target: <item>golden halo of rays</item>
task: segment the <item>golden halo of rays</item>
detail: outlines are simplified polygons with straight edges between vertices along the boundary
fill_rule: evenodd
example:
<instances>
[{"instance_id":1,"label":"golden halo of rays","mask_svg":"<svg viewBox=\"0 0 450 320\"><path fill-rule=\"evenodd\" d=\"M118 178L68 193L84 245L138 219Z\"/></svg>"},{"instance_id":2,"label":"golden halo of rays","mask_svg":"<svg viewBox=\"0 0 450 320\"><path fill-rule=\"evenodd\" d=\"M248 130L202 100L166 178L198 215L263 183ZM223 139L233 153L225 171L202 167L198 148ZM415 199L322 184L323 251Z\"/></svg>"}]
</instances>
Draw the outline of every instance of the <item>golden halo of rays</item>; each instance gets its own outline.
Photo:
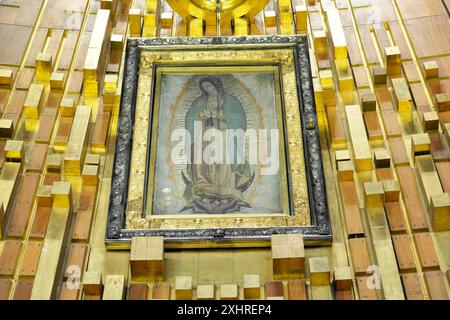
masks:
<instances>
[{"instance_id":1,"label":"golden halo of rays","mask_svg":"<svg viewBox=\"0 0 450 320\"><path fill-rule=\"evenodd\" d=\"M188 20L192 17L199 18L204 20L216 16L216 0L167 0L167 2L175 12L179 14L184 20ZM244 16L253 17L265 8L270 0L220 0L220 4L221 20L231 20L231 19Z\"/></svg>"}]
</instances>

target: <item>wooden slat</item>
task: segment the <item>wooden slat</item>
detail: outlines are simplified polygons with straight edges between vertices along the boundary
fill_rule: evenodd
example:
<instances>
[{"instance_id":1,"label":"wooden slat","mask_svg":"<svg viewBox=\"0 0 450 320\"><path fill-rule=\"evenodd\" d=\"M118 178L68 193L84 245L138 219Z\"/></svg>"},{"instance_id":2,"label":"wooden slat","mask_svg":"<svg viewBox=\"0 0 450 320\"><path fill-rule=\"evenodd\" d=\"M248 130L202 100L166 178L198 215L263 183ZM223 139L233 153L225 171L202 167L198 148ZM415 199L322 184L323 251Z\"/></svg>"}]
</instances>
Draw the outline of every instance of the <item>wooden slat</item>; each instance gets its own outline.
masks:
<instances>
[{"instance_id":1,"label":"wooden slat","mask_svg":"<svg viewBox=\"0 0 450 320\"><path fill-rule=\"evenodd\" d=\"M80 290L75 287L73 283L74 282L63 282L59 296L59 300L77 300L78 298L79 292Z\"/></svg>"},{"instance_id":2,"label":"wooden slat","mask_svg":"<svg viewBox=\"0 0 450 320\"><path fill-rule=\"evenodd\" d=\"M32 228L30 235L31 238L44 239L46 232L51 211L51 207L38 206L36 210Z\"/></svg>"},{"instance_id":3,"label":"wooden slat","mask_svg":"<svg viewBox=\"0 0 450 320\"><path fill-rule=\"evenodd\" d=\"M409 164L409 160L408 156L404 142L402 138L390 138L389 141L390 148L392 156L392 160L395 167L404 166L408 166Z\"/></svg>"},{"instance_id":4,"label":"wooden slat","mask_svg":"<svg viewBox=\"0 0 450 320\"><path fill-rule=\"evenodd\" d=\"M19 279L16 285L16 287L14 293L13 300L30 300L34 281L31 279Z\"/></svg>"},{"instance_id":5,"label":"wooden slat","mask_svg":"<svg viewBox=\"0 0 450 320\"><path fill-rule=\"evenodd\" d=\"M18 199L17 199L9 226L8 232L8 236L13 237L23 237L25 233L26 228L34 201L34 196L36 192L40 176L38 173L26 173L24 176L23 182L20 188L19 195Z\"/></svg>"},{"instance_id":6,"label":"wooden slat","mask_svg":"<svg viewBox=\"0 0 450 320\"><path fill-rule=\"evenodd\" d=\"M401 128L397 117L397 113L391 108L386 110L382 110L381 113L382 118L385 131L388 138L393 138L402 136L401 135Z\"/></svg>"},{"instance_id":7,"label":"wooden slat","mask_svg":"<svg viewBox=\"0 0 450 320\"><path fill-rule=\"evenodd\" d=\"M337 145L344 144L346 140L342 121L341 114L338 108L330 107L331 108L327 108L327 116L331 138L332 144L333 146Z\"/></svg>"},{"instance_id":8,"label":"wooden slat","mask_svg":"<svg viewBox=\"0 0 450 320\"><path fill-rule=\"evenodd\" d=\"M392 238L395 250L398 265L400 272L404 272L411 271L416 269L413 253L411 248L410 237L404 233L400 235L393 235Z\"/></svg>"},{"instance_id":9,"label":"wooden slat","mask_svg":"<svg viewBox=\"0 0 450 320\"><path fill-rule=\"evenodd\" d=\"M437 163L441 161L448 161L449 157L449 154L446 148L443 144L443 142L440 134L436 132L431 132L433 133L429 133L429 136L431 144L431 153L434 161Z\"/></svg>"},{"instance_id":10,"label":"wooden slat","mask_svg":"<svg viewBox=\"0 0 450 320\"><path fill-rule=\"evenodd\" d=\"M44 185L48 186L48 185L52 186L54 182L62 180L61 179L61 175L62 174L54 172L56 173L50 172L52 173L46 173L43 184Z\"/></svg>"},{"instance_id":11,"label":"wooden slat","mask_svg":"<svg viewBox=\"0 0 450 320\"><path fill-rule=\"evenodd\" d=\"M148 285L145 283L131 283L129 289L128 301L129 300L147 300L148 292Z\"/></svg>"},{"instance_id":12,"label":"wooden slat","mask_svg":"<svg viewBox=\"0 0 450 320\"><path fill-rule=\"evenodd\" d=\"M439 269L439 263L431 236L429 233L419 233L414 235L414 239L416 244L422 269L426 270L433 269Z\"/></svg>"},{"instance_id":13,"label":"wooden slat","mask_svg":"<svg viewBox=\"0 0 450 320\"><path fill-rule=\"evenodd\" d=\"M353 181L344 181L339 183L344 209L345 221L348 235L351 236L357 235L364 234L359 207L358 205L356 189L355 185Z\"/></svg>"},{"instance_id":14,"label":"wooden slat","mask_svg":"<svg viewBox=\"0 0 450 320\"><path fill-rule=\"evenodd\" d=\"M372 141L381 140L383 139L383 135L378 121L377 112L375 111L371 111L369 112L364 112L363 117L364 115L364 120L369 140Z\"/></svg>"},{"instance_id":15,"label":"wooden slat","mask_svg":"<svg viewBox=\"0 0 450 320\"><path fill-rule=\"evenodd\" d=\"M338 300L354 300L353 293L354 292L350 289L346 290L336 290L335 293L335 299Z\"/></svg>"},{"instance_id":16,"label":"wooden slat","mask_svg":"<svg viewBox=\"0 0 450 320\"><path fill-rule=\"evenodd\" d=\"M303 279L300 279L296 280L289 280L288 282L288 286L289 300L307 300L307 296L306 289L305 280Z\"/></svg>"},{"instance_id":17,"label":"wooden slat","mask_svg":"<svg viewBox=\"0 0 450 320\"><path fill-rule=\"evenodd\" d=\"M371 283L371 281L368 276L359 276L361 277L356 277L359 296L360 300L377 300L376 290L368 287L367 282Z\"/></svg>"},{"instance_id":18,"label":"wooden slat","mask_svg":"<svg viewBox=\"0 0 450 320\"><path fill-rule=\"evenodd\" d=\"M421 200L419 191L415 177L414 172L412 168L408 166L404 167L400 167L396 168L403 199L406 209L407 214L413 230L414 231L426 230L428 228L425 219L425 210Z\"/></svg>"},{"instance_id":19,"label":"wooden slat","mask_svg":"<svg viewBox=\"0 0 450 320\"><path fill-rule=\"evenodd\" d=\"M64 69L69 69L72 58L75 52L74 48L75 48L78 38L79 31L77 30L69 30L63 46L59 61L58 68L59 70Z\"/></svg>"},{"instance_id":20,"label":"wooden slat","mask_svg":"<svg viewBox=\"0 0 450 320\"><path fill-rule=\"evenodd\" d=\"M419 277L417 273L410 273L406 274L402 274L401 277L402 282L406 296L407 300L424 300L424 297L422 289L420 283Z\"/></svg>"},{"instance_id":21,"label":"wooden slat","mask_svg":"<svg viewBox=\"0 0 450 320\"><path fill-rule=\"evenodd\" d=\"M83 270L88 251L88 248L86 244L75 243L71 243L69 246L69 250L65 265L65 269L64 277L67 278L73 276L73 272L71 271L74 267L78 267L80 269L78 270Z\"/></svg>"},{"instance_id":22,"label":"wooden slat","mask_svg":"<svg viewBox=\"0 0 450 320\"><path fill-rule=\"evenodd\" d=\"M377 168L376 171L376 175L378 180L381 181L385 181L392 180L394 179L392 171L390 167L388 168Z\"/></svg>"},{"instance_id":23,"label":"wooden slat","mask_svg":"<svg viewBox=\"0 0 450 320\"><path fill-rule=\"evenodd\" d=\"M426 282L430 296L431 300L448 300L449 298L445 285L444 279L443 275L441 271L429 271L424 273Z\"/></svg>"},{"instance_id":24,"label":"wooden slat","mask_svg":"<svg viewBox=\"0 0 450 320\"><path fill-rule=\"evenodd\" d=\"M265 291L266 299L273 298L277 298L284 297L284 295L283 282L279 281L266 281L265 286Z\"/></svg>"},{"instance_id":25,"label":"wooden slat","mask_svg":"<svg viewBox=\"0 0 450 320\"><path fill-rule=\"evenodd\" d=\"M170 284L166 282L156 282L153 287L152 292L152 299L155 300L169 300L170 298Z\"/></svg>"},{"instance_id":26,"label":"wooden slat","mask_svg":"<svg viewBox=\"0 0 450 320\"><path fill-rule=\"evenodd\" d=\"M353 269L356 275L365 275L369 266L371 265L367 244L366 238L356 238L354 239L350 239L349 242L350 249L352 260L353 265Z\"/></svg>"},{"instance_id":27,"label":"wooden slat","mask_svg":"<svg viewBox=\"0 0 450 320\"><path fill-rule=\"evenodd\" d=\"M8 298L12 283L12 280L8 279L1 279L0 277L0 300L7 300Z\"/></svg>"},{"instance_id":28,"label":"wooden slat","mask_svg":"<svg viewBox=\"0 0 450 320\"><path fill-rule=\"evenodd\" d=\"M45 108L42 113L41 118L40 116L39 128L36 135L36 142L42 143L49 144L54 128L56 118L57 110L58 109L49 108Z\"/></svg>"},{"instance_id":29,"label":"wooden slat","mask_svg":"<svg viewBox=\"0 0 450 320\"><path fill-rule=\"evenodd\" d=\"M5 276L11 276L15 273L21 248L22 248L22 242L18 240L6 240L0 258L0 275Z\"/></svg>"},{"instance_id":30,"label":"wooden slat","mask_svg":"<svg viewBox=\"0 0 450 320\"><path fill-rule=\"evenodd\" d=\"M29 160L27 164L27 171L42 172L43 170L45 160L47 155L48 147L47 145L43 144L34 144L32 148L31 147L31 152Z\"/></svg>"},{"instance_id":31,"label":"wooden slat","mask_svg":"<svg viewBox=\"0 0 450 320\"><path fill-rule=\"evenodd\" d=\"M98 116L95 124L92 138L91 143L91 152L102 153L106 152L106 143L107 139L110 120L110 112L104 112Z\"/></svg>"},{"instance_id":32,"label":"wooden slat","mask_svg":"<svg viewBox=\"0 0 450 320\"><path fill-rule=\"evenodd\" d=\"M406 232L406 227L404 221L401 207L399 202L385 202L384 205L385 210L389 225L389 228L392 233L397 233Z\"/></svg>"},{"instance_id":33,"label":"wooden slat","mask_svg":"<svg viewBox=\"0 0 450 320\"><path fill-rule=\"evenodd\" d=\"M92 223L94 211L96 197L97 187L93 186L84 185L81 192L79 206L75 220L73 234L73 240L82 241L88 241L89 239Z\"/></svg>"},{"instance_id":34,"label":"wooden slat","mask_svg":"<svg viewBox=\"0 0 450 320\"><path fill-rule=\"evenodd\" d=\"M20 272L20 276L35 276L42 248L43 241L36 241L30 240L27 245L22 263L21 271Z\"/></svg>"},{"instance_id":35,"label":"wooden slat","mask_svg":"<svg viewBox=\"0 0 450 320\"><path fill-rule=\"evenodd\" d=\"M55 146L57 146L63 150L67 147L67 143L68 143L71 130L73 121L73 117L61 117L55 138L54 143Z\"/></svg>"}]
</instances>

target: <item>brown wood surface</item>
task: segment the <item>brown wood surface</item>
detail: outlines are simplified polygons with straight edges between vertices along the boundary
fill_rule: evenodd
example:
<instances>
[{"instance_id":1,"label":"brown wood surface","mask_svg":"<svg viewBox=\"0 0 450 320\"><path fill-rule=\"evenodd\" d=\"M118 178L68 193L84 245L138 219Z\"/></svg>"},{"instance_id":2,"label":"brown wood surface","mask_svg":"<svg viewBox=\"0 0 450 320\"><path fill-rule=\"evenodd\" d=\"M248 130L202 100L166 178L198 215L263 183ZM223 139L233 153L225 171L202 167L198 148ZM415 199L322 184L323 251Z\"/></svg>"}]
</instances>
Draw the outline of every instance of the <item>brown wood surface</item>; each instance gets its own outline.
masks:
<instances>
[{"instance_id":1,"label":"brown wood surface","mask_svg":"<svg viewBox=\"0 0 450 320\"><path fill-rule=\"evenodd\" d=\"M406 274L402 274L401 277L402 282L405 293L405 296L407 300L423 300L424 298L423 292L421 286L419 277L417 273L408 273Z\"/></svg>"},{"instance_id":2,"label":"brown wood surface","mask_svg":"<svg viewBox=\"0 0 450 320\"><path fill-rule=\"evenodd\" d=\"M48 146L44 144L34 144L32 148L31 147L31 152L29 160L27 164L27 171L35 171L40 172L44 169L43 168L47 154L48 148Z\"/></svg>"},{"instance_id":3,"label":"brown wood surface","mask_svg":"<svg viewBox=\"0 0 450 320\"><path fill-rule=\"evenodd\" d=\"M359 296L360 300L377 300L376 290L368 287L367 282L370 281L368 276L358 276L360 277L356 277Z\"/></svg>"},{"instance_id":4,"label":"brown wood surface","mask_svg":"<svg viewBox=\"0 0 450 320\"><path fill-rule=\"evenodd\" d=\"M353 267L354 271L356 275L365 275L369 266L371 265L367 244L366 238L356 238L352 239L349 239L349 245L352 257Z\"/></svg>"},{"instance_id":5,"label":"brown wood surface","mask_svg":"<svg viewBox=\"0 0 450 320\"><path fill-rule=\"evenodd\" d=\"M408 156L404 142L402 138L390 138L389 141L390 149L392 157L392 160L395 167L404 166L408 166L409 164L409 160Z\"/></svg>"},{"instance_id":6,"label":"brown wood surface","mask_svg":"<svg viewBox=\"0 0 450 320\"><path fill-rule=\"evenodd\" d=\"M305 280L303 279L297 279L295 280L289 280L288 282L288 286L289 300L307 300L307 296Z\"/></svg>"},{"instance_id":7,"label":"brown wood surface","mask_svg":"<svg viewBox=\"0 0 450 320\"><path fill-rule=\"evenodd\" d=\"M38 206L36 210L32 228L30 235L31 239L32 238L44 239L46 232L51 211L51 207Z\"/></svg>"},{"instance_id":8,"label":"brown wood surface","mask_svg":"<svg viewBox=\"0 0 450 320\"><path fill-rule=\"evenodd\" d=\"M15 272L17 265L22 244L21 240L5 240L4 247L1 254L0 259L0 275L5 276L12 276Z\"/></svg>"},{"instance_id":9,"label":"brown wood surface","mask_svg":"<svg viewBox=\"0 0 450 320\"><path fill-rule=\"evenodd\" d=\"M88 241L89 239L92 223L96 197L97 187L93 186L84 185L81 192L79 206L75 219L73 234L73 240L82 241Z\"/></svg>"},{"instance_id":10,"label":"brown wood surface","mask_svg":"<svg viewBox=\"0 0 450 320\"><path fill-rule=\"evenodd\" d=\"M279 297L284 297L284 293L283 284L281 281L266 281L265 286L265 292L266 298Z\"/></svg>"},{"instance_id":11,"label":"brown wood surface","mask_svg":"<svg viewBox=\"0 0 450 320\"><path fill-rule=\"evenodd\" d=\"M444 192L449 193L450 193L450 164L449 160L444 162L439 162L435 163L436 169L440 179Z\"/></svg>"},{"instance_id":12,"label":"brown wood surface","mask_svg":"<svg viewBox=\"0 0 450 320\"><path fill-rule=\"evenodd\" d=\"M357 200L357 196L356 189L355 185L353 181L344 181L339 183L342 198L344 217L345 215L345 220L348 236L364 234L359 207Z\"/></svg>"},{"instance_id":13,"label":"brown wood surface","mask_svg":"<svg viewBox=\"0 0 450 320\"><path fill-rule=\"evenodd\" d=\"M27 245L21 267L20 276L30 276L32 277L36 275L37 270L42 249L43 241L34 240L30 240Z\"/></svg>"},{"instance_id":14,"label":"brown wood surface","mask_svg":"<svg viewBox=\"0 0 450 320\"><path fill-rule=\"evenodd\" d=\"M25 173L23 181L18 193L18 196L10 222L7 233L9 237L24 237L26 229L34 202L34 196L36 192L40 177L40 173Z\"/></svg>"},{"instance_id":15,"label":"brown wood surface","mask_svg":"<svg viewBox=\"0 0 450 320\"><path fill-rule=\"evenodd\" d=\"M411 167L407 166L405 167L399 167L396 169L399 182L401 190L402 197L405 205L407 214L412 227L413 231L419 231L428 229L425 219L425 212L426 212L420 197L420 194L413 170Z\"/></svg>"},{"instance_id":16,"label":"brown wood surface","mask_svg":"<svg viewBox=\"0 0 450 320\"><path fill-rule=\"evenodd\" d=\"M430 299L435 300L448 300L449 298L446 288L445 283L444 276L441 271L429 271L424 273L426 282L428 289L430 297Z\"/></svg>"},{"instance_id":17,"label":"brown wood surface","mask_svg":"<svg viewBox=\"0 0 450 320\"><path fill-rule=\"evenodd\" d=\"M12 280L3 278L0 278L0 300L7 300L9 296L9 294L12 284Z\"/></svg>"},{"instance_id":18,"label":"brown wood surface","mask_svg":"<svg viewBox=\"0 0 450 320\"><path fill-rule=\"evenodd\" d=\"M386 215L391 233L401 233L406 232L406 228L405 224L401 207L399 202L385 202L384 205Z\"/></svg>"},{"instance_id":19,"label":"brown wood surface","mask_svg":"<svg viewBox=\"0 0 450 320\"><path fill-rule=\"evenodd\" d=\"M33 284L34 280L32 279L19 279L16 285L15 292L14 290L13 300L30 300L32 292Z\"/></svg>"},{"instance_id":20,"label":"brown wood surface","mask_svg":"<svg viewBox=\"0 0 450 320\"><path fill-rule=\"evenodd\" d=\"M418 233L414 235L414 238L417 248L421 265L424 270L435 269L439 269L439 262L435 251L433 242L430 233Z\"/></svg>"},{"instance_id":21,"label":"brown wood surface","mask_svg":"<svg viewBox=\"0 0 450 320\"><path fill-rule=\"evenodd\" d=\"M398 266L401 272L405 272L415 270L416 268L413 254L409 235L403 234L398 235L393 235L392 238L397 259Z\"/></svg>"},{"instance_id":22,"label":"brown wood surface","mask_svg":"<svg viewBox=\"0 0 450 320\"><path fill-rule=\"evenodd\" d=\"M148 294L148 284L144 283L131 283L128 292L128 300L147 300Z\"/></svg>"},{"instance_id":23,"label":"brown wood surface","mask_svg":"<svg viewBox=\"0 0 450 320\"><path fill-rule=\"evenodd\" d=\"M68 278L72 276L73 271L72 271L75 266L82 270L84 269L85 260L88 252L88 247L86 244L76 243L71 243L69 246L68 256L67 257L65 265L65 270L64 277Z\"/></svg>"},{"instance_id":24,"label":"brown wood surface","mask_svg":"<svg viewBox=\"0 0 450 320\"><path fill-rule=\"evenodd\" d=\"M152 290L152 299L157 300L169 300L170 298L170 284L167 282L156 282L153 287Z\"/></svg>"}]
</instances>

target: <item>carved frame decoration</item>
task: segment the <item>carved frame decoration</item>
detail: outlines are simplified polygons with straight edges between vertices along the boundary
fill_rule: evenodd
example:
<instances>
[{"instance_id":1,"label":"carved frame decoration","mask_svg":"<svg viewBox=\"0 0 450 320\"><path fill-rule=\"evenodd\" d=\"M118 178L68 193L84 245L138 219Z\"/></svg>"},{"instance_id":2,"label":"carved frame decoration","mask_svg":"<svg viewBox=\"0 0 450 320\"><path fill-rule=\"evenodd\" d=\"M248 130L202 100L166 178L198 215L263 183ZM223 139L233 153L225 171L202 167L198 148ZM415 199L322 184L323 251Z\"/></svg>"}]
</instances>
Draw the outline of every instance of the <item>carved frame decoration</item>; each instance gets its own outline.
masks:
<instances>
[{"instance_id":1,"label":"carved frame decoration","mask_svg":"<svg viewBox=\"0 0 450 320\"><path fill-rule=\"evenodd\" d=\"M332 237L317 117L309 56L307 36L250 36L246 37L170 38L130 38L127 43L121 101L115 150L105 244L110 248L115 249L129 248L132 236L163 236L168 247L204 247L265 246L270 245L271 234L292 233L302 234L306 245L321 245L330 244ZM155 65L169 62L173 54L183 60L192 52L209 52L221 50L228 53L229 59L242 60L239 54L259 50L265 50L271 53L271 59L260 58L260 63L279 63L281 69L291 68L292 77L288 79L294 89L285 86L281 95L291 95L293 90L298 101L294 104L300 125L297 158L302 168L306 181L307 189L303 191L298 187L295 210L310 213L306 217L300 214L283 217L254 220L243 218L235 218L231 224L221 222L205 227L201 219L191 218L178 219L168 224L158 219L151 221L144 216L142 210L141 181L145 181L145 170L133 163L141 161L137 150L143 148L147 151L148 132L151 128L151 112L154 92L149 90L144 94L143 86L153 86ZM137 195L133 196L133 186L130 191L130 180L137 185ZM139 111L148 110L146 114ZM266 226L264 221L269 221Z\"/></svg>"}]
</instances>

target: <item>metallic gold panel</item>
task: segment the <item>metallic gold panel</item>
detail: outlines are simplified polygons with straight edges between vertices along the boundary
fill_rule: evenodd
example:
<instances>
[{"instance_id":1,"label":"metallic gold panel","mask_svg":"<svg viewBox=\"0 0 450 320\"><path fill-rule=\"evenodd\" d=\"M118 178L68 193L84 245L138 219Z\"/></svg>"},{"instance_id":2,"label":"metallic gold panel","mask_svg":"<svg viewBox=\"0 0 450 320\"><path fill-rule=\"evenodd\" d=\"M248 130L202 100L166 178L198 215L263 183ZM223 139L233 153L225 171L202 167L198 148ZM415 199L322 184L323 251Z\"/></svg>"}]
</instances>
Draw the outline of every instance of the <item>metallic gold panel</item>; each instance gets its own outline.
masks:
<instances>
[{"instance_id":1,"label":"metallic gold panel","mask_svg":"<svg viewBox=\"0 0 450 320\"><path fill-rule=\"evenodd\" d=\"M67 147L67 150L64 159L65 172L66 176L80 176L83 163L86 146L88 142L89 134L89 126L92 108L89 106L81 106L81 105L77 107Z\"/></svg>"}]
</instances>

